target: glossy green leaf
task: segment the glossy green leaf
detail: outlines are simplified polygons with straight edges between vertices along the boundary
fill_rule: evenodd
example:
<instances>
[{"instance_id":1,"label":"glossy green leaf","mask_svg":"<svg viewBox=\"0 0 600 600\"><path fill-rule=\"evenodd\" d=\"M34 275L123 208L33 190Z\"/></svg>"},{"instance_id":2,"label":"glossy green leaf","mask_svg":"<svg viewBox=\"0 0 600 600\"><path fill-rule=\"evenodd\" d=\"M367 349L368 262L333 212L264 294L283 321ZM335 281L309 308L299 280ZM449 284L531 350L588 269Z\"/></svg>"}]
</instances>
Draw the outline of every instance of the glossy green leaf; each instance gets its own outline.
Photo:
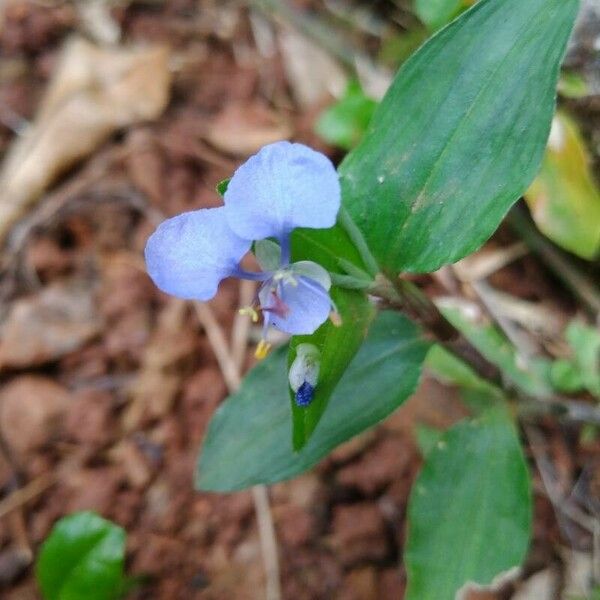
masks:
<instances>
[{"instance_id":1,"label":"glossy green leaf","mask_svg":"<svg viewBox=\"0 0 600 600\"><path fill-rule=\"evenodd\" d=\"M309 469L338 445L387 417L413 393L421 373L421 366L430 345L411 322L397 313L382 312L374 322L365 341L335 389L325 413L312 437L300 452L293 452L289 437L291 410L287 391L286 348L279 349L253 369L246 377L239 392L228 398L215 414L209 426L200 457L196 482L199 489L218 491L231 491L262 483L272 483L293 477Z\"/></svg>"},{"instance_id":2,"label":"glossy green leaf","mask_svg":"<svg viewBox=\"0 0 600 600\"><path fill-rule=\"evenodd\" d=\"M568 342L572 349L574 356L574 361L580 373L582 382L585 388L594 395L600 398L600 332L597 328L585 325L584 323L577 321L572 321L569 325L566 331L566 337Z\"/></svg>"},{"instance_id":3,"label":"glossy green leaf","mask_svg":"<svg viewBox=\"0 0 600 600\"><path fill-rule=\"evenodd\" d=\"M288 385L292 410L293 446L295 450L302 449L314 431L326 408L335 387L366 337L369 326L375 314L374 308L365 295L361 292L332 288L331 294L341 317L341 324L336 326L329 319L313 335L296 336L292 337L288 356L288 368L296 357L296 347L303 343L309 343L317 347L321 354L320 372L313 400L308 407L298 407L294 399L294 394Z\"/></svg>"},{"instance_id":4,"label":"glossy green leaf","mask_svg":"<svg viewBox=\"0 0 600 600\"><path fill-rule=\"evenodd\" d=\"M360 140L364 134L376 108L377 102L364 93L358 81L350 80L342 98L323 112L316 123L316 132L327 142L348 150L354 147Z\"/></svg>"},{"instance_id":5,"label":"glossy green leaf","mask_svg":"<svg viewBox=\"0 0 600 600\"><path fill-rule=\"evenodd\" d=\"M409 529L405 556L408 584L405 600L454 600L458 590L470 581L483 585L491 583L494 577L511 568L520 565L527 552L531 527L531 494L529 474L516 431L504 407L500 405L486 411L478 419L462 421L446 432L427 455L425 464L411 492L408 511Z\"/></svg>"},{"instance_id":6,"label":"glossy green leaf","mask_svg":"<svg viewBox=\"0 0 600 600\"><path fill-rule=\"evenodd\" d=\"M121 597L127 585L124 575L125 545L125 530L91 512L81 512L65 517L57 522L42 547L36 566L36 576L45 600L115 600Z\"/></svg>"},{"instance_id":7,"label":"glossy green leaf","mask_svg":"<svg viewBox=\"0 0 600 600\"><path fill-rule=\"evenodd\" d=\"M414 5L415 11L417 15L421 20L431 30L436 30L449 22L458 12L461 6L463 0L415 0Z\"/></svg>"},{"instance_id":8,"label":"glossy green leaf","mask_svg":"<svg viewBox=\"0 0 600 600\"><path fill-rule=\"evenodd\" d=\"M566 114L559 112L554 119L547 149L540 173L526 193L525 197L537 226L548 238L565 249L587 259L593 259L600 251L600 190L595 181L591 168L591 160L577 126Z\"/></svg>"},{"instance_id":9,"label":"glossy green leaf","mask_svg":"<svg viewBox=\"0 0 600 600\"><path fill-rule=\"evenodd\" d=\"M346 158L340 168L344 202L381 266L391 275L401 271L428 272L466 256L490 237L511 205L526 190L539 168L553 115L559 67L577 8L577 0L482 0L433 37L403 65L374 116L362 142Z\"/></svg>"}]
</instances>

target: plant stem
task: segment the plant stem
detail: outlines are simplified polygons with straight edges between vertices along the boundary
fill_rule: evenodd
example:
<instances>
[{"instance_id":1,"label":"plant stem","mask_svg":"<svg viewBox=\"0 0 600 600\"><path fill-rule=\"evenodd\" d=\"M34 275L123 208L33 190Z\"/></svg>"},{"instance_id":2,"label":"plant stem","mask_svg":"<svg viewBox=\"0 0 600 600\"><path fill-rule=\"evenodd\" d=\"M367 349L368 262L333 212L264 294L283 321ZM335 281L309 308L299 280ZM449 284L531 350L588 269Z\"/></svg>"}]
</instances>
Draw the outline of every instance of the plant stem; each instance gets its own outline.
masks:
<instances>
[{"instance_id":1,"label":"plant stem","mask_svg":"<svg viewBox=\"0 0 600 600\"><path fill-rule=\"evenodd\" d=\"M508 390L500 369L486 358L457 328L448 321L433 302L413 283L402 279L393 282L381 276L377 279L376 285L371 288L370 293L382 299L390 308L401 311L416 321L444 348L465 362L482 378L509 393L518 397L520 411L523 416L530 414L550 414L576 422L600 424L600 408L584 402L555 395L544 397L534 397L520 389Z\"/></svg>"},{"instance_id":2,"label":"plant stem","mask_svg":"<svg viewBox=\"0 0 600 600\"><path fill-rule=\"evenodd\" d=\"M501 371L478 351L464 336L457 328L448 321L433 302L413 283L399 278L393 283L384 277L379 277L375 285L371 290L372 294L381 298L393 309L400 310L419 323L431 334L440 345L470 365L479 376L501 387L503 383Z\"/></svg>"}]
</instances>

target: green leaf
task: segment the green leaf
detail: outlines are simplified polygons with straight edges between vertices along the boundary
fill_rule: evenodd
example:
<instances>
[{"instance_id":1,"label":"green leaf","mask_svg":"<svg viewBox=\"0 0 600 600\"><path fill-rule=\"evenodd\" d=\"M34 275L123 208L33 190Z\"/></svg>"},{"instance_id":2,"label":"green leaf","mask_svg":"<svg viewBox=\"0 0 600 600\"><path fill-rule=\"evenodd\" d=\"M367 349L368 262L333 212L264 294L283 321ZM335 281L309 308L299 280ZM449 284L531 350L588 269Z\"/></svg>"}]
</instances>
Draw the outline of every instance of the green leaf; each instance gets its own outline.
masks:
<instances>
[{"instance_id":1,"label":"green leaf","mask_svg":"<svg viewBox=\"0 0 600 600\"><path fill-rule=\"evenodd\" d=\"M526 193L525 197L537 226L546 236L561 247L586 259L592 259L600 252L600 190L596 184L591 168L591 160L577 126L566 114L558 112L553 122L552 131L540 173Z\"/></svg>"},{"instance_id":2,"label":"green leaf","mask_svg":"<svg viewBox=\"0 0 600 600\"><path fill-rule=\"evenodd\" d=\"M554 388L562 392L571 393L577 392L582 390L584 386L581 374L576 363L566 359L558 359L553 362L551 367L550 376L551 381Z\"/></svg>"},{"instance_id":3,"label":"green leaf","mask_svg":"<svg viewBox=\"0 0 600 600\"><path fill-rule=\"evenodd\" d=\"M589 87L584 78L580 74L573 72L562 71L558 84L558 91L561 96L572 99L581 99L591 94Z\"/></svg>"},{"instance_id":4,"label":"green leaf","mask_svg":"<svg viewBox=\"0 0 600 600\"><path fill-rule=\"evenodd\" d=\"M359 227L382 268L391 276L401 271L428 272L466 256L488 239L512 204L526 190L539 168L553 115L559 67L578 6L578 0L482 0L433 37L403 65L374 116L362 142L348 155L339 168L345 205Z\"/></svg>"},{"instance_id":5,"label":"green leaf","mask_svg":"<svg viewBox=\"0 0 600 600\"><path fill-rule=\"evenodd\" d=\"M411 322L397 313L382 312L374 322L365 341L338 384L318 427L306 446L300 452L294 453L289 441L290 405L287 392L286 349L281 348L255 367L246 377L239 392L228 398L211 420L200 458L196 482L198 489L217 491L233 491L261 483L272 483L293 477L309 469L338 445L387 417L413 393L421 373L421 366L430 345Z\"/></svg>"},{"instance_id":6,"label":"green leaf","mask_svg":"<svg viewBox=\"0 0 600 600\"><path fill-rule=\"evenodd\" d=\"M516 431L504 407L500 405L487 411L479 418L461 422L446 432L429 454L411 493L408 511L409 530L405 558L408 582L405 600L454 600L457 591L469 581L484 585L490 583L495 576L521 563L527 551L531 527L531 491L528 471Z\"/></svg>"},{"instance_id":7,"label":"green leaf","mask_svg":"<svg viewBox=\"0 0 600 600\"><path fill-rule=\"evenodd\" d=\"M583 323L574 320L568 326L566 332L566 338L574 354L575 362L580 373L583 384L588 391L600 399L600 331L596 328L588 326Z\"/></svg>"},{"instance_id":8,"label":"green leaf","mask_svg":"<svg viewBox=\"0 0 600 600\"><path fill-rule=\"evenodd\" d=\"M458 13L463 0L415 0L414 6L416 14L423 23L431 30L436 30L446 24Z\"/></svg>"},{"instance_id":9,"label":"green leaf","mask_svg":"<svg viewBox=\"0 0 600 600\"><path fill-rule=\"evenodd\" d=\"M327 142L348 150L354 147L360 140L365 132L377 105L376 101L365 95L358 81L350 80L342 98L323 112L316 123L316 132Z\"/></svg>"},{"instance_id":10,"label":"green leaf","mask_svg":"<svg viewBox=\"0 0 600 600\"><path fill-rule=\"evenodd\" d=\"M91 512L81 512L65 517L57 522L42 547L36 566L36 576L45 600L114 600L120 597L127 584L124 574L125 544L125 530Z\"/></svg>"},{"instance_id":11,"label":"green leaf","mask_svg":"<svg viewBox=\"0 0 600 600\"><path fill-rule=\"evenodd\" d=\"M288 356L288 368L296 357L296 348L299 344L308 343L317 347L321 355L320 372L313 400L308 407L300 407L296 404L293 391L288 387L292 409L293 441L293 450L299 450L305 445L314 431L326 408L335 387L366 337L369 326L375 314L374 308L365 295L356 291L332 288L331 295L338 309L342 320L341 324L336 327L329 319L313 335L292 336Z\"/></svg>"},{"instance_id":12,"label":"green leaf","mask_svg":"<svg viewBox=\"0 0 600 600\"><path fill-rule=\"evenodd\" d=\"M334 227L327 229L318 229L298 228L293 231L291 238L292 258L294 262L302 260L309 260L319 264L332 273L343 273L347 272L342 266L345 260L362 271L367 271L358 251L344 227L338 222Z\"/></svg>"}]
</instances>

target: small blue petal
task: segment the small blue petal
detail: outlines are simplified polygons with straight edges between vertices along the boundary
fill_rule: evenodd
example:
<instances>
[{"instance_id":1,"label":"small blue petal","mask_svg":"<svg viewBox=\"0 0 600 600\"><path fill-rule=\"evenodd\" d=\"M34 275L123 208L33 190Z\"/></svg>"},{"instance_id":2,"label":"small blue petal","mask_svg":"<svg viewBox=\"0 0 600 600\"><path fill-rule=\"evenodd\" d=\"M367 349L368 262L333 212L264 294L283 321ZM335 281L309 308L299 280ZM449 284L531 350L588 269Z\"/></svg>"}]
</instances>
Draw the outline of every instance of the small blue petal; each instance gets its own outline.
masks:
<instances>
[{"instance_id":1,"label":"small blue petal","mask_svg":"<svg viewBox=\"0 0 600 600\"><path fill-rule=\"evenodd\" d=\"M293 335L312 334L322 324L327 320L331 310L331 302L328 292L317 283L310 280L310 286L306 285L308 281L303 278L297 281L296 285L286 282L278 286L278 295L282 305L287 309L285 313L269 311L270 323L280 330ZM272 305L277 307L267 286L259 292L259 297L263 310Z\"/></svg>"},{"instance_id":2,"label":"small blue petal","mask_svg":"<svg viewBox=\"0 0 600 600\"><path fill-rule=\"evenodd\" d=\"M249 250L251 242L236 235L229 226L225 217L224 207L187 212L164 221L149 238L146 245L145 256L148 273L158 288L167 293L185 299L208 300L214 296L221 280L232 274L241 259Z\"/></svg>"},{"instance_id":3,"label":"small blue petal","mask_svg":"<svg viewBox=\"0 0 600 600\"><path fill-rule=\"evenodd\" d=\"M297 227L328 228L334 226L340 206L340 185L334 166L326 156L304 145L282 141L265 146L236 170L225 193L224 198L227 219L233 230L242 237L255 240L271 237L280 238Z\"/></svg>"},{"instance_id":4,"label":"small blue petal","mask_svg":"<svg viewBox=\"0 0 600 600\"><path fill-rule=\"evenodd\" d=\"M295 400L297 405L301 407L306 407L310 405L314 397L315 392L315 388L308 382L304 382L297 391L295 395Z\"/></svg>"}]
</instances>

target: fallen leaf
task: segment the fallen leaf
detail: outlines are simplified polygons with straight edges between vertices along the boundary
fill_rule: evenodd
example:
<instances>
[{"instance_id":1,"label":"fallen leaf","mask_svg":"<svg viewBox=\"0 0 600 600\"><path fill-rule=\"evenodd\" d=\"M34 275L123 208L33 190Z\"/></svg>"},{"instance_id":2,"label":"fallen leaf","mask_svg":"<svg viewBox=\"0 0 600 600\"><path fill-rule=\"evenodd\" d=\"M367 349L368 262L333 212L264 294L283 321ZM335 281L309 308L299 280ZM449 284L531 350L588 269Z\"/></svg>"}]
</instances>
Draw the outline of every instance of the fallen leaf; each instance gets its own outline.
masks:
<instances>
[{"instance_id":1,"label":"fallen leaf","mask_svg":"<svg viewBox=\"0 0 600 600\"><path fill-rule=\"evenodd\" d=\"M68 391L50 378L30 375L23 375L12 380L0 391L0 425L2 433L11 449L19 458L22 463L29 452L41 447L49 441L57 434L67 410L71 402L71 396Z\"/></svg>"},{"instance_id":2,"label":"fallen leaf","mask_svg":"<svg viewBox=\"0 0 600 600\"><path fill-rule=\"evenodd\" d=\"M207 140L216 148L226 153L237 156L247 156L256 152L263 146L273 142L289 138L292 134L292 127L277 114L259 105L248 105L237 103L231 103L210 123L206 136Z\"/></svg>"},{"instance_id":3,"label":"fallen leaf","mask_svg":"<svg viewBox=\"0 0 600 600\"><path fill-rule=\"evenodd\" d=\"M0 326L0 370L8 368L20 368L43 364L57 359L78 349L101 330L101 321L97 314L91 289L88 283L79 278L54 283L44 288L41 292L17 300L13 302L7 316Z\"/></svg>"},{"instance_id":4,"label":"fallen leaf","mask_svg":"<svg viewBox=\"0 0 600 600\"><path fill-rule=\"evenodd\" d=\"M551 240L565 249L587 259L593 259L600 250L600 191L594 179L590 166L590 158L576 124L563 113L559 112L554 118L547 149L540 173L526 193L525 197L537 226Z\"/></svg>"},{"instance_id":5,"label":"fallen leaf","mask_svg":"<svg viewBox=\"0 0 600 600\"><path fill-rule=\"evenodd\" d=\"M75 37L66 44L53 79L46 93L34 122L12 147L0 170L0 242L5 237L10 227L66 169L88 156L116 130L137 122L154 119L160 115L168 101L171 76L168 67L168 50L161 46L138 48L100 47Z\"/></svg>"}]
</instances>

